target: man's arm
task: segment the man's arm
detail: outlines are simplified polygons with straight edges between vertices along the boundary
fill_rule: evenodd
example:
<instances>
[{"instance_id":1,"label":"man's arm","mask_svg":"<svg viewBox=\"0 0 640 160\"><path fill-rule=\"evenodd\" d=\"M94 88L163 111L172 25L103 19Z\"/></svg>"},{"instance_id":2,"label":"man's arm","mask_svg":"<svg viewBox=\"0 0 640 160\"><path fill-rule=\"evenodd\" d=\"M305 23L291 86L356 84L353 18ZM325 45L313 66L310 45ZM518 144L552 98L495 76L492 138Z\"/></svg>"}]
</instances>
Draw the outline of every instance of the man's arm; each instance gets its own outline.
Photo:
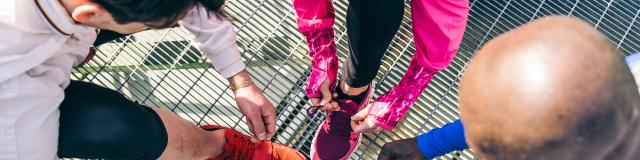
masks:
<instances>
[{"instance_id":1,"label":"man's arm","mask_svg":"<svg viewBox=\"0 0 640 160\"><path fill-rule=\"evenodd\" d=\"M378 159L382 160L391 159L416 159L425 158L429 159L444 155L452 151L468 149L469 148L464 137L464 129L460 119L447 124L441 128L435 128L426 133L414 138L398 140L385 144L382 149Z\"/></svg>"},{"instance_id":2,"label":"man's arm","mask_svg":"<svg viewBox=\"0 0 640 160\"><path fill-rule=\"evenodd\" d=\"M234 93L236 101L240 111L245 115L250 130L253 134L253 141L261 140L265 140L275 135L275 109L271 103L257 86L253 82L250 77L248 72L245 70L246 66L243 61L236 45L236 33L230 21L213 11L209 11L204 7L198 4L181 20L180 24L186 29L192 33L195 44L211 62L216 69L229 81L231 89Z\"/></svg>"},{"instance_id":3,"label":"man's arm","mask_svg":"<svg viewBox=\"0 0 640 160\"><path fill-rule=\"evenodd\" d=\"M468 149L469 147L466 142L464 134L464 129L462 124L459 119L440 128L433 129L428 132L417 137L417 143L420 150L425 157L431 158L438 157L453 151L460 150Z\"/></svg>"}]
</instances>

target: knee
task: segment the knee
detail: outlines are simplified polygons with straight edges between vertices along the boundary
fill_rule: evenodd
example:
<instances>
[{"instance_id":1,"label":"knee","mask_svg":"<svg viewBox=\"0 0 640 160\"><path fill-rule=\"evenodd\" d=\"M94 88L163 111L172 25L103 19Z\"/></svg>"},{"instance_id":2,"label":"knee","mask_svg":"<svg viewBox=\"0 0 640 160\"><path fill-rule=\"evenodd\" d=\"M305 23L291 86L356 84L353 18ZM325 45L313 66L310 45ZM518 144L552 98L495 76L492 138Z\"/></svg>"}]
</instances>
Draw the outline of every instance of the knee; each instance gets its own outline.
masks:
<instances>
[{"instance_id":1,"label":"knee","mask_svg":"<svg viewBox=\"0 0 640 160\"><path fill-rule=\"evenodd\" d=\"M125 159L139 159L159 150L163 150L167 143L166 132L162 122L152 109L140 105L127 99L122 95L114 91L99 87L86 84L76 85L72 87L68 88L66 92L66 96L60 108L61 111L60 126L59 151L60 157ZM79 86L83 90L77 90ZM161 145L161 149L157 148Z\"/></svg>"}]
</instances>

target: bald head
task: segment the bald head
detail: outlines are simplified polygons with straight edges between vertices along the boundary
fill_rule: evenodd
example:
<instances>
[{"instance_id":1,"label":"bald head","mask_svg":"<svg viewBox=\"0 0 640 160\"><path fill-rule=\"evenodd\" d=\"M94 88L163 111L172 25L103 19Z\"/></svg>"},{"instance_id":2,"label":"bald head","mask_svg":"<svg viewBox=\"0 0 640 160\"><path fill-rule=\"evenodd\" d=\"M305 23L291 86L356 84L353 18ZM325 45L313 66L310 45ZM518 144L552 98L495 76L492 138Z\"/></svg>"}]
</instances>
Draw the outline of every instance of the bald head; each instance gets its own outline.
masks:
<instances>
[{"instance_id":1,"label":"bald head","mask_svg":"<svg viewBox=\"0 0 640 160\"><path fill-rule=\"evenodd\" d=\"M493 159L600 159L615 149L632 123L637 120L638 104L638 92L633 78L622 57L607 39L589 24L574 18L559 16L554 16L540 19L517 28L494 39L481 48L466 71L460 83L460 108L462 120L465 125L466 136L472 148L484 158Z\"/></svg>"}]
</instances>

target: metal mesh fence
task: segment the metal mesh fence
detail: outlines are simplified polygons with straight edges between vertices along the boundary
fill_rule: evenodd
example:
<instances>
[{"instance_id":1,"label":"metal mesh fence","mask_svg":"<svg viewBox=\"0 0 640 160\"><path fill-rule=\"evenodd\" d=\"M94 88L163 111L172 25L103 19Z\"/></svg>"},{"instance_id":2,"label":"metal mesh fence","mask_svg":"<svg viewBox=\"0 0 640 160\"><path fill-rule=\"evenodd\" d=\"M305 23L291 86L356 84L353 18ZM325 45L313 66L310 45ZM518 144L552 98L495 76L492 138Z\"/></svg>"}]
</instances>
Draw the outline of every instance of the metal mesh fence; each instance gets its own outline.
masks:
<instances>
[{"instance_id":1,"label":"metal mesh fence","mask_svg":"<svg viewBox=\"0 0 640 160\"><path fill-rule=\"evenodd\" d=\"M248 129L237 107L227 83L188 40L189 33L180 27L162 30L147 31L122 38L98 47L98 53L94 60L73 72L72 78L96 83L116 90L146 105L169 109L196 125L215 124L231 127L248 134ZM388 141L412 137L458 118L457 103L458 79L476 50L493 37L519 25L546 15L567 14L587 20L608 36L625 56L639 50L640 30L636 20L640 12L640 2L629 0L503 0L497 1L471 0L471 10L466 33L458 54L448 68L438 73L405 118L394 131L386 131L379 134L366 134L356 153L352 155L351 159L375 159L382 145ZM307 154L316 128L325 116L307 117L303 110L310 105L305 98L303 89L310 67L306 43L295 27L295 14L290 0L228 0L226 10L231 16L237 31L239 48L254 80L276 106L278 113L278 130L275 141L293 146ZM398 83L407 67L414 50L411 31L409 7L406 7L403 24L383 59L382 66L378 74L374 97L381 95ZM346 58L347 48L345 21L348 0L334 0L337 16L335 25L337 46L341 62ZM442 159L476 159L470 150L438 157Z\"/></svg>"}]
</instances>

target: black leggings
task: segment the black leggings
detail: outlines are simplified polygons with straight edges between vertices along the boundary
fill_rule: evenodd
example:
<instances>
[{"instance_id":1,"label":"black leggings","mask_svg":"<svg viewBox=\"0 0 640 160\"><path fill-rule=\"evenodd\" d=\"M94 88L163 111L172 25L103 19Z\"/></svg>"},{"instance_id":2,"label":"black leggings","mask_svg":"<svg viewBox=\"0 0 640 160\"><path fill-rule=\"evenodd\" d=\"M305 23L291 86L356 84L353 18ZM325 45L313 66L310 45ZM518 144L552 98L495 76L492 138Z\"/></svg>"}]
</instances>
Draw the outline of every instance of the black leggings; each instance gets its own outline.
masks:
<instances>
[{"instance_id":1,"label":"black leggings","mask_svg":"<svg viewBox=\"0 0 640 160\"><path fill-rule=\"evenodd\" d=\"M128 99L119 92L90 83L79 81L72 81L69 86L65 89L65 98L60 107L60 122L58 156L64 158L107 159L157 159L163 153L168 141L167 132L161 119L153 109L139 104Z\"/></svg>"},{"instance_id":2,"label":"black leggings","mask_svg":"<svg viewBox=\"0 0 640 160\"><path fill-rule=\"evenodd\" d=\"M395 34L399 28L403 18L404 8L404 0L350 0L349 3L347 17L347 33L349 38L350 52L346 65L346 69L344 73L344 79L347 85L354 87L361 87L370 83L375 77L380 67L381 60Z\"/></svg>"},{"instance_id":3,"label":"black leggings","mask_svg":"<svg viewBox=\"0 0 640 160\"><path fill-rule=\"evenodd\" d=\"M162 121L154 110L130 100L120 93L91 83L79 81L71 81L70 85L65 89L65 98L60 106L60 128L58 152L58 157L65 158L106 159L158 159L166 147L168 139L166 130ZM107 42L126 36L112 31L102 30L93 45L98 46Z\"/></svg>"}]
</instances>

